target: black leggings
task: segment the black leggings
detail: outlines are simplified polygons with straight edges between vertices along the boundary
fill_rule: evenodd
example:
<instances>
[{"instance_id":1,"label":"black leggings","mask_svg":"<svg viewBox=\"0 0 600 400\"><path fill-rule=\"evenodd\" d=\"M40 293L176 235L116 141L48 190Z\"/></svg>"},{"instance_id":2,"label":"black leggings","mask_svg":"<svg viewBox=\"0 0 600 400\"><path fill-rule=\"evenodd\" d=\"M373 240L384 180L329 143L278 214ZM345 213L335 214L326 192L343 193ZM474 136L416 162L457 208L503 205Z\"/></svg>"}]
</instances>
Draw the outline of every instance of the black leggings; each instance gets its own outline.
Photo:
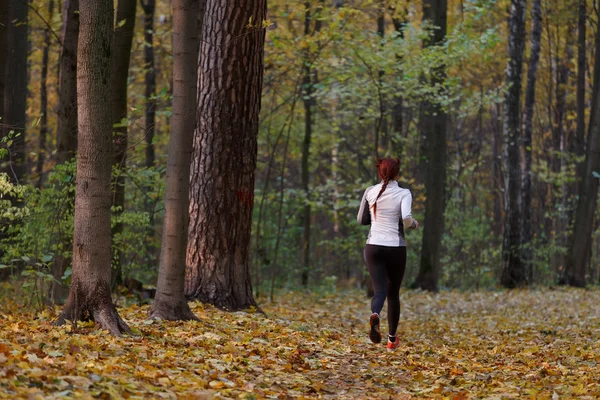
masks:
<instances>
[{"instance_id":1,"label":"black leggings","mask_svg":"<svg viewBox=\"0 0 600 400\"><path fill-rule=\"evenodd\" d=\"M406 247L392 247L367 244L364 253L367 266L370 275L374 290L374 296L371 303L371 312L380 314L385 300L388 299L388 317L389 335L395 336L399 320L400 312L400 303L399 292L406 266Z\"/></svg>"}]
</instances>

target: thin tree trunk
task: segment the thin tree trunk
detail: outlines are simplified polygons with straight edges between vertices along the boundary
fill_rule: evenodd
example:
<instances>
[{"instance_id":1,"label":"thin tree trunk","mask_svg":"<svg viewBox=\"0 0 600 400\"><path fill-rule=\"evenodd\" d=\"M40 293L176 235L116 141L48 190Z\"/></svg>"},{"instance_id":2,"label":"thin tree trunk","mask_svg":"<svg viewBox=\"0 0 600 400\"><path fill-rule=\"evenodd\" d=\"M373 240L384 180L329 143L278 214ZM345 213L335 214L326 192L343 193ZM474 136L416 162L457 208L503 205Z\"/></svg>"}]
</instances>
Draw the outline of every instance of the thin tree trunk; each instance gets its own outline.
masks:
<instances>
[{"instance_id":1,"label":"thin tree trunk","mask_svg":"<svg viewBox=\"0 0 600 400\"><path fill-rule=\"evenodd\" d=\"M9 18L9 1L0 1L0 54L4 57L7 53L7 30ZM0 134L3 134L2 124L4 124L4 98L6 78L5 75L7 58L0 62L0 118Z\"/></svg>"},{"instance_id":2,"label":"thin tree trunk","mask_svg":"<svg viewBox=\"0 0 600 400\"><path fill-rule=\"evenodd\" d=\"M156 296L149 317L172 320L198 320L190 309L184 294L185 270L187 238L189 223L189 187L190 165L196 119L191 117L196 110L197 98L197 66L202 62L198 57L199 38L197 25L200 19L198 16L199 0L173 0L173 73L174 79L173 112L167 158L167 185L165 195L165 214L162 237L161 254Z\"/></svg>"},{"instance_id":3,"label":"thin tree trunk","mask_svg":"<svg viewBox=\"0 0 600 400\"><path fill-rule=\"evenodd\" d=\"M498 237L502 235L503 229L502 221L503 199L501 187L503 187L503 179L501 155L501 144L502 140L501 135L501 128L500 105L496 103L492 105L491 116L492 140L492 151L491 172L492 176L491 185L491 191L493 194L493 224L494 234Z\"/></svg>"},{"instance_id":4,"label":"thin tree trunk","mask_svg":"<svg viewBox=\"0 0 600 400\"><path fill-rule=\"evenodd\" d=\"M137 0L119 0L116 12L116 23L113 40L114 45L111 63L111 111L113 130L113 169L116 174L114 178L114 189L113 205L117 216L123 213L125 205L125 176L120 172L125 169L128 143L127 120L128 82L130 59L135 20ZM113 269L113 285L123 283L121 254L117 252ZM112 231L113 237L122 233L123 229L123 222L117 222Z\"/></svg>"},{"instance_id":5,"label":"thin tree trunk","mask_svg":"<svg viewBox=\"0 0 600 400\"><path fill-rule=\"evenodd\" d=\"M425 151L425 184L426 200L420 268L415 284L423 290L438 291L438 280L441 266L440 262L442 247L441 241L444 228L444 222L446 171L446 154L447 150L446 137L447 122L446 115L442 107L431 101L426 100L423 105L423 111L421 124L423 133L426 137L426 142L422 144ZM433 33L432 38L425 43L426 46L435 46L442 45L445 40L447 27L447 0L425 0L423 4L423 21L427 21L435 27ZM430 85L435 86L443 84L445 77L445 69L442 67L435 70Z\"/></svg>"},{"instance_id":6,"label":"thin tree trunk","mask_svg":"<svg viewBox=\"0 0 600 400\"><path fill-rule=\"evenodd\" d=\"M403 149L404 141L404 112L403 99L402 95L399 93L394 96L394 102L392 112L392 118L391 120L392 128L391 153L398 157L402 160L404 148ZM404 32L407 22L405 14L401 19L396 17L392 17L392 22L398 34L398 38L402 40L404 39ZM398 63L402 63L402 59L398 56L397 57Z\"/></svg>"},{"instance_id":7,"label":"thin tree trunk","mask_svg":"<svg viewBox=\"0 0 600 400\"><path fill-rule=\"evenodd\" d=\"M258 121L263 75L263 62L265 31L261 23L266 19L266 0L208 0L206 4L199 71L197 122L199 128L194 140L194 155L192 161L190 185L190 225L188 238L185 292L187 296L231 310L256 306L251 287L249 246L251 235L254 182L257 154Z\"/></svg>"},{"instance_id":8,"label":"thin tree trunk","mask_svg":"<svg viewBox=\"0 0 600 400\"><path fill-rule=\"evenodd\" d=\"M71 160L76 155L77 140L77 58L79 27L79 0L64 0L62 12L63 21L62 26L61 41L62 45L59 61L58 107L57 112L58 117L57 126L57 148L56 161L59 165ZM64 253L60 252L55 257L52 266L52 274L54 278L50 287L48 301L53 304L61 303L68 296L68 287L62 283L62 278L66 269L71 263L71 257L67 257ZM58 248L69 249L73 246L71 233L60 232L56 239L63 244ZM73 204L70 200L64 204ZM68 213L73 209L69 206L70 210L64 211Z\"/></svg>"},{"instance_id":9,"label":"thin tree trunk","mask_svg":"<svg viewBox=\"0 0 600 400\"><path fill-rule=\"evenodd\" d=\"M511 0L509 24L509 41L508 48L509 58L506 75L507 89L504 101L504 145L503 154L505 181L505 208L503 254L503 264L501 280L502 285L509 288L520 286L527 283L527 276L523 268L520 249L521 235L521 215L520 211L521 203L520 126L520 106L523 56L525 44L525 22L526 0Z\"/></svg>"},{"instance_id":10,"label":"thin tree trunk","mask_svg":"<svg viewBox=\"0 0 600 400\"><path fill-rule=\"evenodd\" d=\"M49 53L51 45L50 27L46 27L44 31L44 45L42 58L42 62L40 92L40 112L41 116L40 121L40 131L38 155L37 166L37 174L38 176L37 187L41 188L43 181L43 168L45 159L46 145L46 139L48 128L47 107L47 80L49 57ZM48 19L52 20L54 9L54 0L49 0L48 7Z\"/></svg>"},{"instance_id":11,"label":"thin tree trunk","mask_svg":"<svg viewBox=\"0 0 600 400\"><path fill-rule=\"evenodd\" d=\"M155 96L156 86L156 70L154 58L154 49L153 45L154 27L155 0L140 0L144 13L144 51L145 73L145 96L146 100L145 117L145 139L146 143L145 158L145 165L148 169L154 166L155 158L155 150L153 141L155 130L155 124L156 102Z\"/></svg>"},{"instance_id":12,"label":"thin tree trunk","mask_svg":"<svg viewBox=\"0 0 600 400\"><path fill-rule=\"evenodd\" d=\"M568 272L568 283L573 286L580 287L586 287L586 263L591 247L595 213L597 207L598 171L600 171L600 44L600 28L596 32L594 75L592 98L592 106L588 133L583 177L575 217L575 222L566 261L566 268Z\"/></svg>"},{"instance_id":13,"label":"thin tree trunk","mask_svg":"<svg viewBox=\"0 0 600 400\"><path fill-rule=\"evenodd\" d=\"M63 4L62 15L63 20L62 25L61 40L62 44L59 63L58 108L57 113L58 117L57 128L57 164L62 164L75 157L77 146L77 61L79 26L79 0L64 0Z\"/></svg>"},{"instance_id":14,"label":"thin tree trunk","mask_svg":"<svg viewBox=\"0 0 600 400\"><path fill-rule=\"evenodd\" d=\"M584 147L585 139L585 113L586 105L585 101L586 71L586 23L587 19L586 10L586 0L579 0L578 29L578 41L577 72L577 86L576 90L577 106L577 120L576 135L571 142L573 143L572 150L576 156L581 157L585 155ZM581 182L581 178L583 174L583 162L577 162L575 192L579 192Z\"/></svg>"},{"instance_id":15,"label":"thin tree trunk","mask_svg":"<svg viewBox=\"0 0 600 400\"><path fill-rule=\"evenodd\" d=\"M81 27L78 46L79 51L77 70L79 136L77 166L72 283L67 301L56 323L60 325L68 320L73 321L91 318L114 335L131 332L129 327L119 316L112 302L110 287L111 265L111 231L110 227L111 213L111 165L112 155L111 134L112 130L110 108L106 106L110 99L110 83L113 22L113 0L108 0L82 1L80 11Z\"/></svg>"},{"instance_id":16,"label":"thin tree trunk","mask_svg":"<svg viewBox=\"0 0 600 400\"><path fill-rule=\"evenodd\" d=\"M522 260L526 276L531 280L532 274L532 270L533 252L531 247L533 238L531 200L532 154L533 112L534 114L536 79L540 56L542 25L541 0L533 0L532 9L531 48L528 66L527 83L525 94L525 102L523 122L523 147L524 162L522 178L522 193L521 242Z\"/></svg>"},{"instance_id":17,"label":"thin tree trunk","mask_svg":"<svg viewBox=\"0 0 600 400\"><path fill-rule=\"evenodd\" d=\"M27 80L27 62L28 2L21 0L9 0L9 15L6 40L7 49L5 60L5 84L3 125L2 136L6 136L12 129L16 133L10 151L8 168L1 171L8 173L13 182L23 181L26 170L25 143L26 126Z\"/></svg>"},{"instance_id":18,"label":"thin tree trunk","mask_svg":"<svg viewBox=\"0 0 600 400\"><path fill-rule=\"evenodd\" d=\"M303 98L305 113L305 132L303 144L301 165L302 171L302 186L305 197L305 202L302 219L303 228L302 251L302 263L303 267L301 277L301 283L305 288L308 284L311 267L310 253L311 207L309 203L310 192L309 188L310 178L310 169L309 165L313 126L313 109L316 105L316 101L314 97L314 86L317 82L317 74L312 66L312 62L310 50L306 49L304 64L303 93ZM311 27L313 19L311 12L311 3L308 1L304 3L305 9L304 34L306 38L320 31L321 23L319 17L321 5L315 14L316 18L314 32L311 33Z\"/></svg>"}]
</instances>

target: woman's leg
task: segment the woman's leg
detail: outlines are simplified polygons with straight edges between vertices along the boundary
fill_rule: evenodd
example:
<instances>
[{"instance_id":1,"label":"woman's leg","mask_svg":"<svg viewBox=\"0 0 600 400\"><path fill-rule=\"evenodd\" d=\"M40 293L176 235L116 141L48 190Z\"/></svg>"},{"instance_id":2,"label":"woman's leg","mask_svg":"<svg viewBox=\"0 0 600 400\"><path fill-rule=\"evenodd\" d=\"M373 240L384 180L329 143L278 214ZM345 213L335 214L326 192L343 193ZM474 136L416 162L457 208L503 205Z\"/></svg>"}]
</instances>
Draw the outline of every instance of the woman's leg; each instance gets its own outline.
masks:
<instances>
[{"instance_id":1,"label":"woman's leg","mask_svg":"<svg viewBox=\"0 0 600 400\"><path fill-rule=\"evenodd\" d=\"M386 248L383 246L371 245L367 244L364 253L368 269L374 290L374 296L371 303L371 309L372 313L380 314L381 311L386 298L387 286L387 282L386 261L384 252Z\"/></svg>"},{"instance_id":2,"label":"woman's leg","mask_svg":"<svg viewBox=\"0 0 600 400\"><path fill-rule=\"evenodd\" d=\"M387 278L388 320L389 334L391 337L395 336L399 321L400 313L400 300L399 293L405 270L406 264L406 247L400 247L396 248L390 248L390 250L386 256Z\"/></svg>"}]
</instances>

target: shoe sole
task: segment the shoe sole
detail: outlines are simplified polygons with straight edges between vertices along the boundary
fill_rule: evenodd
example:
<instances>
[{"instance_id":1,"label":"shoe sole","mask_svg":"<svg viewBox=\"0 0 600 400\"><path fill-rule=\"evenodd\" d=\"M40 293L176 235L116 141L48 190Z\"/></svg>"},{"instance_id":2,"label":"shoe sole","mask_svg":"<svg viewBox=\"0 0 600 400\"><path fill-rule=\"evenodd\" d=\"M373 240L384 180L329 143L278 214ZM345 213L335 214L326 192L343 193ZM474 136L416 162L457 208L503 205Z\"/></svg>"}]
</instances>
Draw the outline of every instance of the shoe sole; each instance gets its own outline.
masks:
<instances>
[{"instance_id":1,"label":"shoe sole","mask_svg":"<svg viewBox=\"0 0 600 400\"><path fill-rule=\"evenodd\" d=\"M380 343L381 341L381 335L379 327L380 323L380 318L375 314L371 316L370 321L370 331L369 336L370 340L374 343Z\"/></svg>"}]
</instances>

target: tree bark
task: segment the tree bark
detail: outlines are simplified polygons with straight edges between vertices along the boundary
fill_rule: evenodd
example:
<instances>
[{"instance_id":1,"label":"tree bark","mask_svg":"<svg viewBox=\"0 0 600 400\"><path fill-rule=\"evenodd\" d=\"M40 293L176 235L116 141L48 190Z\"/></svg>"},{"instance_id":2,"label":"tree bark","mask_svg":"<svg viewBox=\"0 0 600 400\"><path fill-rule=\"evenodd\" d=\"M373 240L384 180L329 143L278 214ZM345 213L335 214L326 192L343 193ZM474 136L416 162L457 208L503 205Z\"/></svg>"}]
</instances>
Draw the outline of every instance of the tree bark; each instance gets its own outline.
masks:
<instances>
[{"instance_id":1,"label":"tree bark","mask_svg":"<svg viewBox=\"0 0 600 400\"><path fill-rule=\"evenodd\" d=\"M62 44L59 65L58 105L57 116L58 114L57 129L57 154L56 158L57 164L62 164L70 160L75 156L77 147L77 61L79 26L79 0L64 0L62 12L62 25L61 40Z\"/></svg>"},{"instance_id":2,"label":"tree bark","mask_svg":"<svg viewBox=\"0 0 600 400\"><path fill-rule=\"evenodd\" d=\"M44 48L43 48L40 90L40 132L37 165L37 174L38 176L37 187L41 188L43 181L43 168L45 159L46 145L46 138L48 129L47 108L48 110L47 97L47 80L49 57L49 53L51 45L50 27L46 27L44 31ZM49 0L48 5L48 16L49 20L52 20L54 9L54 0Z\"/></svg>"},{"instance_id":3,"label":"tree bark","mask_svg":"<svg viewBox=\"0 0 600 400\"><path fill-rule=\"evenodd\" d=\"M533 238L531 200L532 201L531 187L532 169L532 139L536 81L540 55L542 27L542 21L541 0L533 0L532 8L531 12L532 16L531 43L530 56L528 65L527 84L525 94L525 102L523 122L523 146L522 144L524 158L523 162L522 185L522 203L521 207L522 211L521 224L521 246L523 267L526 269L525 275L531 280L532 274L532 259L533 252L531 247L531 243Z\"/></svg>"},{"instance_id":4,"label":"tree bark","mask_svg":"<svg viewBox=\"0 0 600 400\"><path fill-rule=\"evenodd\" d=\"M198 107L197 111L198 131L194 138L194 150L190 178L191 189L189 241L187 246L186 292L187 298L194 298L229 310L242 309L256 305L252 294L249 249L257 149L258 122L263 74L263 59L265 31L261 24L266 18L266 0L208 0L206 4L199 70Z\"/></svg>"},{"instance_id":5,"label":"tree bark","mask_svg":"<svg viewBox=\"0 0 600 400\"><path fill-rule=\"evenodd\" d=\"M5 81L3 125L2 136L6 136L12 129L16 133L10 151L9 163L7 168L1 167L0 171L8 173L14 183L23 181L26 170L25 148L27 93L27 64L28 2L21 0L8 0L8 20L6 40L7 51L5 53Z\"/></svg>"},{"instance_id":6,"label":"tree bark","mask_svg":"<svg viewBox=\"0 0 600 400\"><path fill-rule=\"evenodd\" d=\"M78 91L78 128L79 135L76 186L72 283L67 301L56 323L64 324L66 320L76 321L90 318L114 335L130 332L129 327L119 316L112 302L110 288L111 262L111 193L110 189L112 152L111 137L112 129L110 108L106 106L110 99L110 83L113 22L113 1L109 0L81 1L80 14L80 31L78 47L77 83Z\"/></svg>"},{"instance_id":7,"label":"tree bark","mask_svg":"<svg viewBox=\"0 0 600 400\"><path fill-rule=\"evenodd\" d=\"M580 287L586 287L586 262L591 245L597 199L598 179L597 175L600 170L600 30L596 30L594 76L592 99L592 106L589 124L583 175L575 217L574 227L567 256L566 267L568 274L568 283L573 286Z\"/></svg>"},{"instance_id":8,"label":"tree bark","mask_svg":"<svg viewBox=\"0 0 600 400\"><path fill-rule=\"evenodd\" d=\"M572 151L576 156L581 157L585 155L584 142L585 144L585 113L586 105L585 101L586 71L586 24L587 20L586 9L586 0L579 0L578 27L578 37L577 74L576 94L577 104L577 117L576 134L572 141ZM575 191L579 192L581 182L581 178L583 174L583 162L577 162Z\"/></svg>"},{"instance_id":9,"label":"tree bark","mask_svg":"<svg viewBox=\"0 0 600 400\"><path fill-rule=\"evenodd\" d=\"M165 195L165 214L162 237L161 254L156 296L149 317L172 320L192 320L197 319L191 311L184 294L186 251L189 222L189 187L190 165L196 119L191 117L196 110L197 98L197 66L202 61L198 59L198 0L174 0L172 4L173 10L173 75L174 79L173 96L173 113L168 148L167 175L167 183Z\"/></svg>"},{"instance_id":10,"label":"tree bark","mask_svg":"<svg viewBox=\"0 0 600 400\"><path fill-rule=\"evenodd\" d=\"M444 228L444 224L446 164L446 115L443 109L433 101L426 100L423 105L421 128L427 140L423 143L425 154L425 184L426 198L420 268L415 284L423 290L438 291L438 280L440 272L440 262L442 247L441 241ZM435 46L442 45L445 40L447 27L447 0L425 0L423 4L423 22L427 21L435 27L431 38L425 42L425 46ZM433 72L433 76L430 84L433 86L442 85L445 78L445 71L443 67Z\"/></svg>"},{"instance_id":11,"label":"tree bark","mask_svg":"<svg viewBox=\"0 0 600 400\"><path fill-rule=\"evenodd\" d=\"M63 164L71 160L76 155L77 139L77 58L79 27L79 0L64 0L62 14L61 51L59 61L58 103L57 112L58 117L57 126L57 146L56 161L57 165ZM54 258L52 266L52 274L54 278L50 286L48 298L49 303L54 304L62 303L68 294L68 287L61 282L65 271L72 261L71 257L67 257L61 253L57 253ZM67 236L61 231L57 238L62 244L62 249L72 248L72 236ZM70 201L64 204L72 204Z\"/></svg>"},{"instance_id":12,"label":"tree bark","mask_svg":"<svg viewBox=\"0 0 600 400\"><path fill-rule=\"evenodd\" d=\"M154 49L153 45L154 27L155 0L140 0L142 8L144 12L144 51L145 73L145 96L146 100L145 117L145 139L146 143L145 158L145 165L148 169L154 166L155 158L155 150L153 141L155 130L156 96L156 71L154 57Z\"/></svg>"},{"instance_id":13,"label":"tree bark","mask_svg":"<svg viewBox=\"0 0 600 400\"><path fill-rule=\"evenodd\" d=\"M125 177L121 172L126 165L126 160L128 143L127 122L128 82L130 59L136 12L137 0L119 0L117 7L113 41L114 45L111 62L111 111L113 130L113 168L115 172L113 206L118 217L124 211L125 201ZM117 251L115 258L116 265L113 265L113 284L119 284L123 281L121 265L121 254ZM117 222L112 231L113 236L121 234L123 230L123 222Z\"/></svg>"},{"instance_id":14,"label":"tree bark","mask_svg":"<svg viewBox=\"0 0 600 400\"><path fill-rule=\"evenodd\" d=\"M509 24L509 38L508 51L509 59L506 72L507 88L504 100L504 142L503 155L505 182L505 208L503 250L503 260L501 284L508 288L513 288L527 283L527 276L522 265L520 248L521 236L521 180L520 147L521 143L520 132L520 107L522 71L525 35L525 22L526 0L511 0Z\"/></svg>"},{"instance_id":15,"label":"tree bark","mask_svg":"<svg viewBox=\"0 0 600 400\"><path fill-rule=\"evenodd\" d=\"M9 12L9 1L0 1L0 53L4 58L7 53L7 29L9 18L8 14ZM6 61L0 61L0 118L0 134L3 133L2 124L4 124L4 98L6 78L5 75L6 67L5 69Z\"/></svg>"},{"instance_id":16,"label":"tree bark","mask_svg":"<svg viewBox=\"0 0 600 400\"><path fill-rule=\"evenodd\" d=\"M302 216L303 233L302 246L302 262L303 268L301 276L301 283L305 288L308 284L311 267L310 253L311 207L309 203L309 195L310 171L309 164L313 125L313 107L317 105L313 94L314 90L314 86L317 82L316 72L312 66L312 58L309 48L305 52L303 86L303 100L305 112L305 133L303 142L301 166L302 172L302 186L305 197L305 203ZM311 1L304 2L305 11L304 32L305 39L307 38L320 30L321 24L317 12L314 32L310 32L313 19L311 12Z\"/></svg>"}]
</instances>

